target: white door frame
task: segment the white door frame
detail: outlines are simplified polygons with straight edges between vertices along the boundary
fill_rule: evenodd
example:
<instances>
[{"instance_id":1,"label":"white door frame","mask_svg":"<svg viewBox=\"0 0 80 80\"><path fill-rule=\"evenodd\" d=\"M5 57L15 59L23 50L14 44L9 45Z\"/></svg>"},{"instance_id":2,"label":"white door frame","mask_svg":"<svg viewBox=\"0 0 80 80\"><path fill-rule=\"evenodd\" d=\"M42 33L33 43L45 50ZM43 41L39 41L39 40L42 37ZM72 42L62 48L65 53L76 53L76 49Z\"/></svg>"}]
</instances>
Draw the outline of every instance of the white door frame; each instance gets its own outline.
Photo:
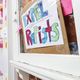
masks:
<instances>
[{"instance_id":1,"label":"white door frame","mask_svg":"<svg viewBox=\"0 0 80 80\"><path fill-rule=\"evenodd\" d=\"M40 69L43 68L46 70L43 72L45 74L45 71L47 71L47 70L52 70L58 72L59 73L60 72L59 76L62 73L62 75L64 74L65 75L66 74L66 76L68 76L69 77L70 75L72 75L71 79L73 77L74 78L75 76L78 77L80 79L79 75L80 76L80 56L79 55L55 55L55 54L48 54L47 56L46 54L29 54L29 53L25 54L24 53L20 53L20 46L19 45L20 45L20 42L19 42L19 34L18 31L17 31L18 29L17 28L18 28L18 5L17 4L18 4L17 0L12 0L12 8L11 8L11 11L12 11L12 19L9 18L9 20L11 20L11 24L12 24L11 28L10 29L11 29L10 33L12 37L10 38L11 41L11 44L10 45L12 45L12 47L10 49L12 49L12 53L14 57L13 57L13 61L10 62L15 66L18 68L26 72L31 73L39 77L41 77L40 74L42 74L42 72L40 72ZM80 31L79 30L80 30L80 17L79 16L80 15L80 4L79 3L80 3L80 1L79 0L72 0L73 1L74 18L75 18L75 23L77 27L76 27L76 32L77 32L78 46L79 47L79 54L80 54L80 39L79 39L79 36L80 36ZM32 71L29 71L27 70L28 69L28 66L31 66L34 67L33 69L31 69L29 68L29 70L32 70ZM36 71L37 67L39 71L38 73L39 73L39 75L35 74L37 71ZM43 76L51 76L53 78L53 75L52 76L48 74L45 75ZM33 72L32 71L34 71L33 69L35 68L35 73ZM15 15L15 12L17 12L17 14ZM65 77L64 80L67 80ZM54 78L56 77L54 76ZM11 38L13 38L11 39ZM19 64L19 63L21 63ZM22 66L22 65L24 65ZM27 66L27 65L29 65ZM50 72L48 71L48 72ZM26 65L25 65L26 64ZM58 74L57 74L58 75ZM42 77L43 78L43 77ZM73 79L72 79L73 80ZM74 79L75 80L75 79ZM77 79L78 80L78 79Z\"/></svg>"}]
</instances>

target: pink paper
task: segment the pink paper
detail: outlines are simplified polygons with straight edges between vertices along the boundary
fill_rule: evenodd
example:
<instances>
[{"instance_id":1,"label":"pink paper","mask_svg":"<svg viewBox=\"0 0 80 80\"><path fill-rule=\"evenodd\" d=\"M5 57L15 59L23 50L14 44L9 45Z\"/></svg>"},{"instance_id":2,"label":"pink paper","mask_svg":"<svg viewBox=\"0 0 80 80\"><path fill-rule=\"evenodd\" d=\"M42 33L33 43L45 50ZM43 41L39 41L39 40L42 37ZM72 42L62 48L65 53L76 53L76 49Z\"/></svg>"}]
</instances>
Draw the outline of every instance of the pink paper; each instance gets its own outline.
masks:
<instances>
[{"instance_id":1,"label":"pink paper","mask_svg":"<svg viewBox=\"0 0 80 80\"><path fill-rule=\"evenodd\" d=\"M64 16L71 14L72 14L72 0L61 0L62 8L63 8L63 12Z\"/></svg>"},{"instance_id":2,"label":"pink paper","mask_svg":"<svg viewBox=\"0 0 80 80\"><path fill-rule=\"evenodd\" d=\"M0 48L3 48L3 44L0 44Z\"/></svg>"},{"instance_id":3,"label":"pink paper","mask_svg":"<svg viewBox=\"0 0 80 80\"><path fill-rule=\"evenodd\" d=\"M23 28L21 27L23 26L19 25L18 30L19 31Z\"/></svg>"},{"instance_id":4,"label":"pink paper","mask_svg":"<svg viewBox=\"0 0 80 80\"><path fill-rule=\"evenodd\" d=\"M0 48L3 48L3 42L1 38L0 41Z\"/></svg>"}]
</instances>

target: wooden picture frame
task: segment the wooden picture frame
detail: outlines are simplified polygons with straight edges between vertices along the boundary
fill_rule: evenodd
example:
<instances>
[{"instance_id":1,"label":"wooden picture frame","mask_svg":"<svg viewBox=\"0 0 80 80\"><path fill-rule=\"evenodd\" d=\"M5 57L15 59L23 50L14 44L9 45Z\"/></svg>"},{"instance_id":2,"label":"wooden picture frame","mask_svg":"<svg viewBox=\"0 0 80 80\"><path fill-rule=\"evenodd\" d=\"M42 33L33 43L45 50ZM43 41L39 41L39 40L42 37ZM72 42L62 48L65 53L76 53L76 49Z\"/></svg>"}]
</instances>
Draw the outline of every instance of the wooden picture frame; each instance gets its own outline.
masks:
<instances>
[{"instance_id":1,"label":"wooden picture frame","mask_svg":"<svg viewBox=\"0 0 80 80\"><path fill-rule=\"evenodd\" d=\"M54 45L50 47L49 46L47 47L38 48L32 49L26 49L26 45L24 48L25 48L24 51L26 53L36 53L43 54L41 53L48 54L70 54L70 52L68 42L66 31L63 17L61 6L60 1L57 2L58 9L56 10L58 10L58 14L61 25L62 32L63 38L63 40L64 44L60 45ZM35 0L28 2L28 0L26 0L26 5L23 10L22 13L23 14L30 6L31 5L37 1ZM23 34L24 33L23 36L24 36L25 33L24 32L23 30ZM24 40L24 44L25 46L25 42Z\"/></svg>"}]
</instances>

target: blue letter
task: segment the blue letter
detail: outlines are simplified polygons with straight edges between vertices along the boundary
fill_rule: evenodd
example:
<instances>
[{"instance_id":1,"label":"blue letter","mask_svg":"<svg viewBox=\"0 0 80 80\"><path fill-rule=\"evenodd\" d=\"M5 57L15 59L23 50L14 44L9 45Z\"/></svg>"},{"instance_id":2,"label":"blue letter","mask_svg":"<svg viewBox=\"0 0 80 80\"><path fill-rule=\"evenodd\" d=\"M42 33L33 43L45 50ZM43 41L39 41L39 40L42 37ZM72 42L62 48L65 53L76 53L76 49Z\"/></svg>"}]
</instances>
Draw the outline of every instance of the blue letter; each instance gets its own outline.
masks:
<instances>
[{"instance_id":1,"label":"blue letter","mask_svg":"<svg viewBox=\"0 0 80 80\"><path fill-rule=\"evenodd\" d=\"M25 28L27 25L27 21L26 16L23 16L23 21Z\"/></svg>"},{"instance_id":2,"label":"blue letter","mask_svg":"<svg viewBox=\"0 0 80 80\"><path fill-rule=\"evenodd\" d=\"M43 9L42 0L38 5L40 9L42 17L44 17L48 15L48 11L45 11L44 13Z\"/></svg>"},{"instance_id":3,"label":"blue letter","mask_svg":"<svg viewBox=\"0 0 80 80\"><path fill-rule=\"evenodd\" d=\"M45 28L43 28L42 31L43 35L44 33L44 39L43 37L42 42L44 45L47 41L47 33L45 32Z\"/></svg>"}]
</instances>

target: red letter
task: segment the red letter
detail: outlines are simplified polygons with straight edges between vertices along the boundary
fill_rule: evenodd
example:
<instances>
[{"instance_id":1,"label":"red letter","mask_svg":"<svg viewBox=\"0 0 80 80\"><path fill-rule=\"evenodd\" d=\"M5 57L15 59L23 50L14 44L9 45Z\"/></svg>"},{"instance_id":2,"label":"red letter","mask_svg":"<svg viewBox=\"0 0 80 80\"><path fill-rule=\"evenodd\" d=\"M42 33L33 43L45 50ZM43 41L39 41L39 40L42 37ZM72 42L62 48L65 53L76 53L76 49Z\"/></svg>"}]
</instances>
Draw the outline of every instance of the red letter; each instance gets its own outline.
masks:
<instances>
[{"instance_id":1,"label":"red letter","mask_svg":"<svg viewBox=\"0 0 80 80\"><path fill-rule=\"evenodd\" d=\"M31 24L32 21L30 17L30 10L29 13L27 16L27 25L28 23L29 21Z\"/></svg>"},{"instance_id":2,"label":"red letter","mask_svg":"<svg viewBox=\"0 0 80 80\"><path fill-rule=\"evenodd\" d=\"M32 46L32 41L31 36L30 38L31 31L29 30L26 31L26 36L28 45L30 45L31 44Z\"/></svg>"},{"instance_id":3,"label":"red letter","mask_svg":"<svg viewBox=\"0 0 80 80\"><path fill-rule=\"evenodd\" d=\"M49 38L50 43L51 41L51 34L50 34L52 30L52 29L49 23L49 20L47 20L47 25L46 32L48 32Z\"/></svg>"}]
</instances>

